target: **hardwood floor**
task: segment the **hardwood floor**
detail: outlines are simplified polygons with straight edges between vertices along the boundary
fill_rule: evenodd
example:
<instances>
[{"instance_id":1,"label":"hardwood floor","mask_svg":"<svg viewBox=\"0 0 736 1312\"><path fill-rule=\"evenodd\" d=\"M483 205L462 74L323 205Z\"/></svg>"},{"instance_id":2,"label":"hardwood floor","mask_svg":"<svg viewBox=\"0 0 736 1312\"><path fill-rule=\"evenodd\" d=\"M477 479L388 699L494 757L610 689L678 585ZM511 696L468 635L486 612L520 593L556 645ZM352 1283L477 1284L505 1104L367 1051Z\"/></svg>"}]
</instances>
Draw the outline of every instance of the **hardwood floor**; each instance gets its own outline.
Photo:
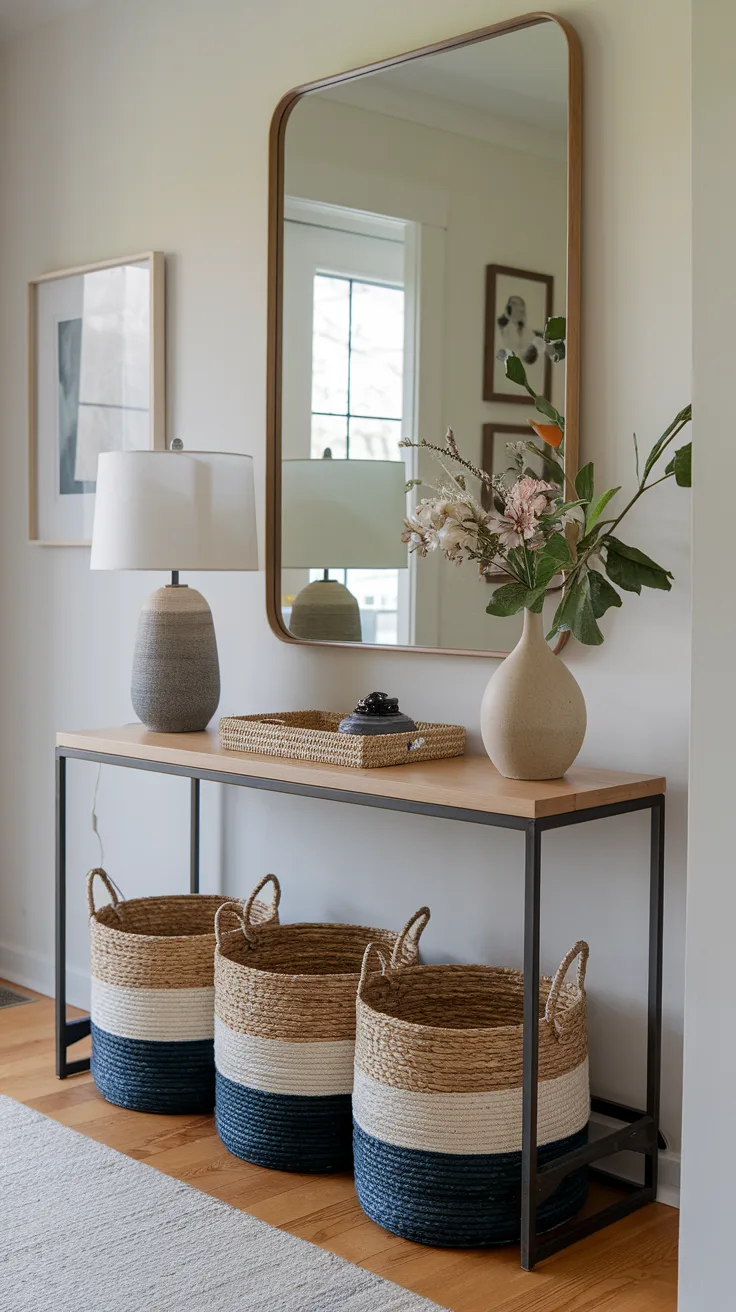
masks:
<instances>
[{"instance_id":1,"label":"hardwood floor","mask_svg":"<svg viewBox=\"0 0 736 1312\"><path fill-rule=\"evenodd\" d=\"M59 1083L54 1076L53 1003L41 997L34 1003L0 1010L0 1091L87 1135L270 1223L432 1299L453 1312L676 1312L677 1211L655 1204L552 1258L531 1274L519 1271L517 1248L486 1251L432 1250L395 1238L367 1219L359 1208L350 1176L324 1177L291 1175L251 1166L231 1156L219 1142L211 1116L160 1116L130 1112L107 1104L96 1091L88 1072Z\"/></svg>"}]
</instances>

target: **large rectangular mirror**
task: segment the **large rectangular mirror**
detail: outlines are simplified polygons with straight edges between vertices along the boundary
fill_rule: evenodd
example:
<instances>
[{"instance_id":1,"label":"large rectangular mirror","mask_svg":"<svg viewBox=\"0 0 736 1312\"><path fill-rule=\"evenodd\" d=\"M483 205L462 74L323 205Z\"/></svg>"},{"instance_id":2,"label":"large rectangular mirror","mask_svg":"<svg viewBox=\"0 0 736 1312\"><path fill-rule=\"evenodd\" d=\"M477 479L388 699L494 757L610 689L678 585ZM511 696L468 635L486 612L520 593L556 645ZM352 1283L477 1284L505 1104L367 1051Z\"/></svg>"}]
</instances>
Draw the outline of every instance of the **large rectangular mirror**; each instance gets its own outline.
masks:
<instances>
[{"instance_id":1,"label":"large rectangular mirror","mask_svg":"<svg viewBox=\"0 0 736 1312\"><path fill-rule=\"evenodd\" d=\"M547 15L530 15L293 91L279 104L272 126L270 245L268 508L267 577L269 620L281 639L505 655L519 638L521 619L498 619L484 613L494 579L479 579L471 565L459 570L438 553L419 561L401 541L404 518L419 496L405 487L413 479L434 480L430 454L399 443L421 439L440 444L450 426L465 457L494 474L509 467L509 445L534 436L526 421L536 415L528 396L506 378L499 352L510 348L526 359L533 387L566 415L565 468L573 478L577 468L580 290L581 76L579 41L567 23ZM567 358L556 364L534 346L549 316L567 316Z\"/></svg>"}]
</instances>

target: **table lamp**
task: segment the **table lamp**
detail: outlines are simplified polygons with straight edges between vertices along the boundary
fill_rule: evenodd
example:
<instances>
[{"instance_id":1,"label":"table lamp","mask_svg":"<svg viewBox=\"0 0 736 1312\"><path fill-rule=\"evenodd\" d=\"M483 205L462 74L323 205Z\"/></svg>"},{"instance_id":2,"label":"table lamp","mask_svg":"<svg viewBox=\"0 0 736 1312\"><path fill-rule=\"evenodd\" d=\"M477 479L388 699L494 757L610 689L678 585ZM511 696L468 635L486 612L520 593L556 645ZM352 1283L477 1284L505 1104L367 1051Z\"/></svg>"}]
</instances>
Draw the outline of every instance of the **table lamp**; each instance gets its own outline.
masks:
<instances>
[{"instance_id":1,"label":"table lamp","mask_svg":"<svg viewBox=\"0 0 736 1312\"><path fill-rule=\"evenodd\" d=\"M131 694L134 710L148 729L160 732L192 732L204 729L217 709L220 693L219 659L211 609L200 592L179 582L180 570L257 570L258 564L252 458L242 454L173 450L169 451L118 451L101 454L98 463L91 559L91 569L171 571L171 583L154 591L144 604L139 619L134 653Z\"/></svg>"},{"instance_id":2,"label":"table lamp","mask_svg":"<svg viewBox=\"0 0 736 1312\"><path fill-rule=\"evenodd\" d=\"M363 639L358 601L343 583L328 578L329 568L394 569L407 567L407 548L400 540L406 508L406 468L402 461L334 459L326 453L322 459L285 460L282 464L282 519L281 568L322 568L325 577L308 584L293 601L288 631L301 639L358 643Z\"/></svg>"}]
</instances>

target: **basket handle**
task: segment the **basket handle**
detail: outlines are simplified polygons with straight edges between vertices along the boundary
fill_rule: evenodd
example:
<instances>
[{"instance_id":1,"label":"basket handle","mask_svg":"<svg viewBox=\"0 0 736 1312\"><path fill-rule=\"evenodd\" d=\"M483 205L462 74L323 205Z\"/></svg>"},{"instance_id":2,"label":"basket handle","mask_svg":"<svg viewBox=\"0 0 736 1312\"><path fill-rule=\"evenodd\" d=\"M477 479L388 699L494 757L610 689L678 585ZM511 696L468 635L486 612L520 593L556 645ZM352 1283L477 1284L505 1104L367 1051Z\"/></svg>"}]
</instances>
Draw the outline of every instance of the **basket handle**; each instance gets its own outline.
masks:
<instances>
[{"instance_id":1,"label":"basket handle","mask_svg":"<svg viewBox=\"0 0 736 1312\"><path fill-rule=\"evenodd\" d=\"M584 994L585 977L589 955L589 946L587 942L580 940L571 948L563 959L554 977L545 1008L545 1020L550 1027L557 1031L556 1011L560 993L567 973L575 958L579 957L577 972L577 985L580 992Z\"/></svg>"},{"instance_id":2,"label":"basket handle","mask_svg":"<svg viewBox=\"0 0 736 1312\"><path fill-rule=\"evenodd\" d=\"M428 907L424 906L416 911L403 928L396 941L391 955L390 964L393 970L416 964L419 953L419 940L430 919L431 914Z\"/></svg>"},{"instance_id":3,"label":"basket handle","mask_svg":"<svg viewBox=\"0 0 736 1312\"><path fill-rule=\"evenodd\" d=\"M260 927L271 924L278 923L281 892L279 880L275 874L269 873L263 877L254 889L249 898L243 903L242 920L243 932L248 941L252 943L256 940L251 931L256 925ZM252 914L258 895L269 882L273 885L273 892L271 904L271 914L264 919L254 920Z\"/></svg>"},{"instance_id":4,"label":"basket handle","mask_svg":"<svg viewBox=\"0 0 736 1312\"><path fill-rule=\"evenodd\" d=\"M221 949L221 936L223 931L221 927L221 917L223 912L232 912L237 919L245 935L245 925L243 917L243 906L241 902L232 900L223 903L219 906L215 914L214 927L217 948Z\"/></svg>"},{"instance_id":5,"label":"basket handle","mask_svg":"<svg viewBox=\"0 0 736 1312\"><path fill-rule=\"evenodd\" d=\"M90 917L94 916L96 912L94 897L94 883L96 876L101 879L110 897L112 907L120 918L119 902L124 900L123 896L117 888L110 877L102 867L94 868L88 872L86 884L88 908Z\"/></svg>"},{"instance_id":6,"label":"basket handle","mask_svg":"<svg viewBox=\"0 0 736 1312\"><path fill-rule=\"evenodd\" d=\"M366 947L363 958L357 994L360 997L367 982L368 976L374 968L380 970L381 977L390 978L392 967L384 952L376 943L371 942ZM377 958L375 966L371 966L373 957Z\"/></svg>"}]
</instances>

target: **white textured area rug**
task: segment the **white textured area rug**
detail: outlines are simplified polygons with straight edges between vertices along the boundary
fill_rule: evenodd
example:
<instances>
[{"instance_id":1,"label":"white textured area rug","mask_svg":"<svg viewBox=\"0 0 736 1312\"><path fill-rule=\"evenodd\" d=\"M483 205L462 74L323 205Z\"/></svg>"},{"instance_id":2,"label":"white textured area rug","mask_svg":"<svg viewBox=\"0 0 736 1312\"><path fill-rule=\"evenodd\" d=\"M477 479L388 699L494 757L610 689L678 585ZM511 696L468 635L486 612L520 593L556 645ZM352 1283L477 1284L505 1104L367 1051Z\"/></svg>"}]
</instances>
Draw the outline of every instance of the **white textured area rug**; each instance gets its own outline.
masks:
<instances>
[{"instance_id":1,"label":"white textured area rug","mask_svg":"<svg viewBox=\"0 0 736 1312\"><path fill-rule=\"evenodd\" d=\"M149 1167L125 1156L0 1095L0 1312L56 1312L63 1307L95 1312L425 1312L436 1312L438 1306L312 1245L284 1233Z\"/></svg>"}]
</instances>

